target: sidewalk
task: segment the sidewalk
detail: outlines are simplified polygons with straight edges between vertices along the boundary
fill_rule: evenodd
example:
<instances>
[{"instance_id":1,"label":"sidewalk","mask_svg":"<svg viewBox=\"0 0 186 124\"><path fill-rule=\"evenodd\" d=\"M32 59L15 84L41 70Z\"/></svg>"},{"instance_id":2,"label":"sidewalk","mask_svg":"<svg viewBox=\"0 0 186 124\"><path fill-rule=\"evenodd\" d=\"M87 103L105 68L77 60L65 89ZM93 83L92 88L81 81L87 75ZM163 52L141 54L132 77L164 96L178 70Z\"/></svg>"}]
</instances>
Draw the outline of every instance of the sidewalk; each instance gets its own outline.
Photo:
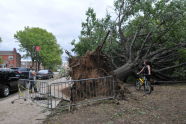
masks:
<instances>
[{"instance_id":1,"label":"sidewalk","mask_svg":"<svg viewBox=\"0 0 186 124\"><path fill-rule=\"evenodd\" d=\"M16 99L17 99L18 96L16 95L1 101L0 102L0 124L41 124L44 119L46 118L47 112L43 113L45 109L29 101L25 101L22 99L21 99L17 101L13 104L10 102Z\"/></svg>"}]
</instances>

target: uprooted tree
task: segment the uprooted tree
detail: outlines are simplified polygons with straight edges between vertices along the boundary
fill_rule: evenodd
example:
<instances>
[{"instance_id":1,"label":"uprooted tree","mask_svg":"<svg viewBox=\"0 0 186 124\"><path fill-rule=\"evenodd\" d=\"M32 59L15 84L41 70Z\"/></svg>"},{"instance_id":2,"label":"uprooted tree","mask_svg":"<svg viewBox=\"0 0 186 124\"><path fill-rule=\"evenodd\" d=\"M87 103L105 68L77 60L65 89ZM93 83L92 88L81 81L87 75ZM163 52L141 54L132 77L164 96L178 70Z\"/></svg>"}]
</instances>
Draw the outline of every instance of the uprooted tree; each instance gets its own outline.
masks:
<instances>
[{"instance_id":1,"label":"uprooted tree","mask_svg":"<svg viewBox=\"0 0 186 124\"><path fill-rule=\"evenodd\" d=\"M112 63L107 55L102 52L102 49L110 32L111 31L108 31L103 41L97 47L95 51L90 51L86 52L86 54L82 56L71 56L69 52L67 50L66 53L70 56L69 61L69 67L71 68L70 75L74 80L79 80L79 82L74 83L71 89L67 88L62 90L63 93L68 96L70 95L71 101L74 102L82 100L93 97L108 95L115 95L116 98L123 99L124 97L124 93L125 93L129 90L125 90L125 88L122 83L117 83L121 81L116 79L115 83L113 85L113 77L107 76L109 75L113 75L112 71L114 68ZM117 92L113 93L113 88L118 91ZM80 80L82 79L86 79L88 78L92 78L89 80ZM103 78L97 78L99 77L105 77ZM71 94L70 93L71 90Z\"/></svg>"},{"instance_id":2,"label":"uprooted tree","mask_svg":"<svg viewBox=\"0 0 186 124\"><path fill-rule=\"evenodd\" d=\"M114 4L117 17L118 18L114 21L111 20L111 16L107 14L106 18L100 20L96 18L96 14L90 8L87 12L87 18L86 22L82 23L83 28L78 43L72 42L75 47L73 50L79 55L84 55L88 50L90 51L96 49L95 45L99 43L103 38L108 30L112 30L108 38L108 42L104 44L103 52L109 57L114 68L113 71L116 76L121 80L125 80L134 72L141 67L143 60L147 59L147 60L151 61L154 73L156 78L166 80L174 79L178 78L184 78L186 74L186 58L185 60L186 52L186 37L185 33L186 23L186 1L178 0L155 0L151 1L127 0L116 0Z\"/></svg>"}]
</instances>

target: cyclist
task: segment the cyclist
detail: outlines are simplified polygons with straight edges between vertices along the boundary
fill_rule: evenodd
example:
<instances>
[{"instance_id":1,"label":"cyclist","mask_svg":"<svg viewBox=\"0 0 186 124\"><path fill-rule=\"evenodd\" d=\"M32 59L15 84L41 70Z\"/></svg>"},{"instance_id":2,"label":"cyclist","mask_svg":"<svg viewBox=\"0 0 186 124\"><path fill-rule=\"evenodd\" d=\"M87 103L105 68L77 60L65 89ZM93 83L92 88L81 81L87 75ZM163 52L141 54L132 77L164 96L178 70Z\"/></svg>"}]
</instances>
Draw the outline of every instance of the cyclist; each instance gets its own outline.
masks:
<instances>
[{"instance_id":1,"label":"cyclist","mask_svg":"<svg viewBox=\"0 0 186 124\"><path fill-rule=\"evenodd\" d=\"M138 75L142 73L145 75L146 79L150 82L151 74L152 71L151 64L149 61L145 60L143 64L144 64L144 67L140 70L141 71L137 73ZM153 89L153 87L151 86L152 91Z\"/></svg>"},{"instance_id":2,"label":"cyclist","mask_svg":"<svg viewBox=\"0 0 186 124\"><path fill-rule=\"evenodd\" d=\"M138 75L142 73L146 76L148 77L145 77L149 80L150 79L151 71L151 65L149 61L145 60L143 64L144 64L144 67L140 70L141 71L137 73Z\"/></svg>"}]
</instances>

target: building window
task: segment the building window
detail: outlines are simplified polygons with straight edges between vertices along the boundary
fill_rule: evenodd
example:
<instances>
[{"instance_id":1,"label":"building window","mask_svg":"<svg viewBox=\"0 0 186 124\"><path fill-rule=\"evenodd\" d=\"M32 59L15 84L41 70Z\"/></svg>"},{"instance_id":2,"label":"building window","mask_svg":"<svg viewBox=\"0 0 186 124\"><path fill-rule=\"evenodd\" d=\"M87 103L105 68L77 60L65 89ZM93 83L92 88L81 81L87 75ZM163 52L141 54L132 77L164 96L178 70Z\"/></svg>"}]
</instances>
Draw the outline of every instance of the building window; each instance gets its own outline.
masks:
<instances>
[{"instance_id":1,"label":"building window","mask_svg":"<svg viewBox=\"0 0 186 124\"><path fill-rule=\"evenodd\" d=\"M13 60L14 59L13 56L8 56L9 61L10 60Z\"/></svg>"}]
</instances>

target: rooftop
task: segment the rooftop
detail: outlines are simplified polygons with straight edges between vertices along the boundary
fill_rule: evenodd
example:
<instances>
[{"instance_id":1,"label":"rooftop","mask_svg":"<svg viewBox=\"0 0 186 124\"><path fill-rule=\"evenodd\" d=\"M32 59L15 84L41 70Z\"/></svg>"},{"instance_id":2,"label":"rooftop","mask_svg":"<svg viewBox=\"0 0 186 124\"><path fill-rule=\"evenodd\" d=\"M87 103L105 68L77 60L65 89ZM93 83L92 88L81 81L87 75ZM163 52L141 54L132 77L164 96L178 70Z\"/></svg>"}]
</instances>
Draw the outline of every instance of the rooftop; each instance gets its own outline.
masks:
<instances>
[{"instance_id":1,"label":"rooftop","mask_svg":"<svg viewBox=\"0 0 186 124\"><path fill-rule=\"evenodd\" d=\"M13 51L0 51L0 55L12 55L16 53L20 55L21 54L17 53L16 48L14 48Z\"/></svg>"}]
</instances>

